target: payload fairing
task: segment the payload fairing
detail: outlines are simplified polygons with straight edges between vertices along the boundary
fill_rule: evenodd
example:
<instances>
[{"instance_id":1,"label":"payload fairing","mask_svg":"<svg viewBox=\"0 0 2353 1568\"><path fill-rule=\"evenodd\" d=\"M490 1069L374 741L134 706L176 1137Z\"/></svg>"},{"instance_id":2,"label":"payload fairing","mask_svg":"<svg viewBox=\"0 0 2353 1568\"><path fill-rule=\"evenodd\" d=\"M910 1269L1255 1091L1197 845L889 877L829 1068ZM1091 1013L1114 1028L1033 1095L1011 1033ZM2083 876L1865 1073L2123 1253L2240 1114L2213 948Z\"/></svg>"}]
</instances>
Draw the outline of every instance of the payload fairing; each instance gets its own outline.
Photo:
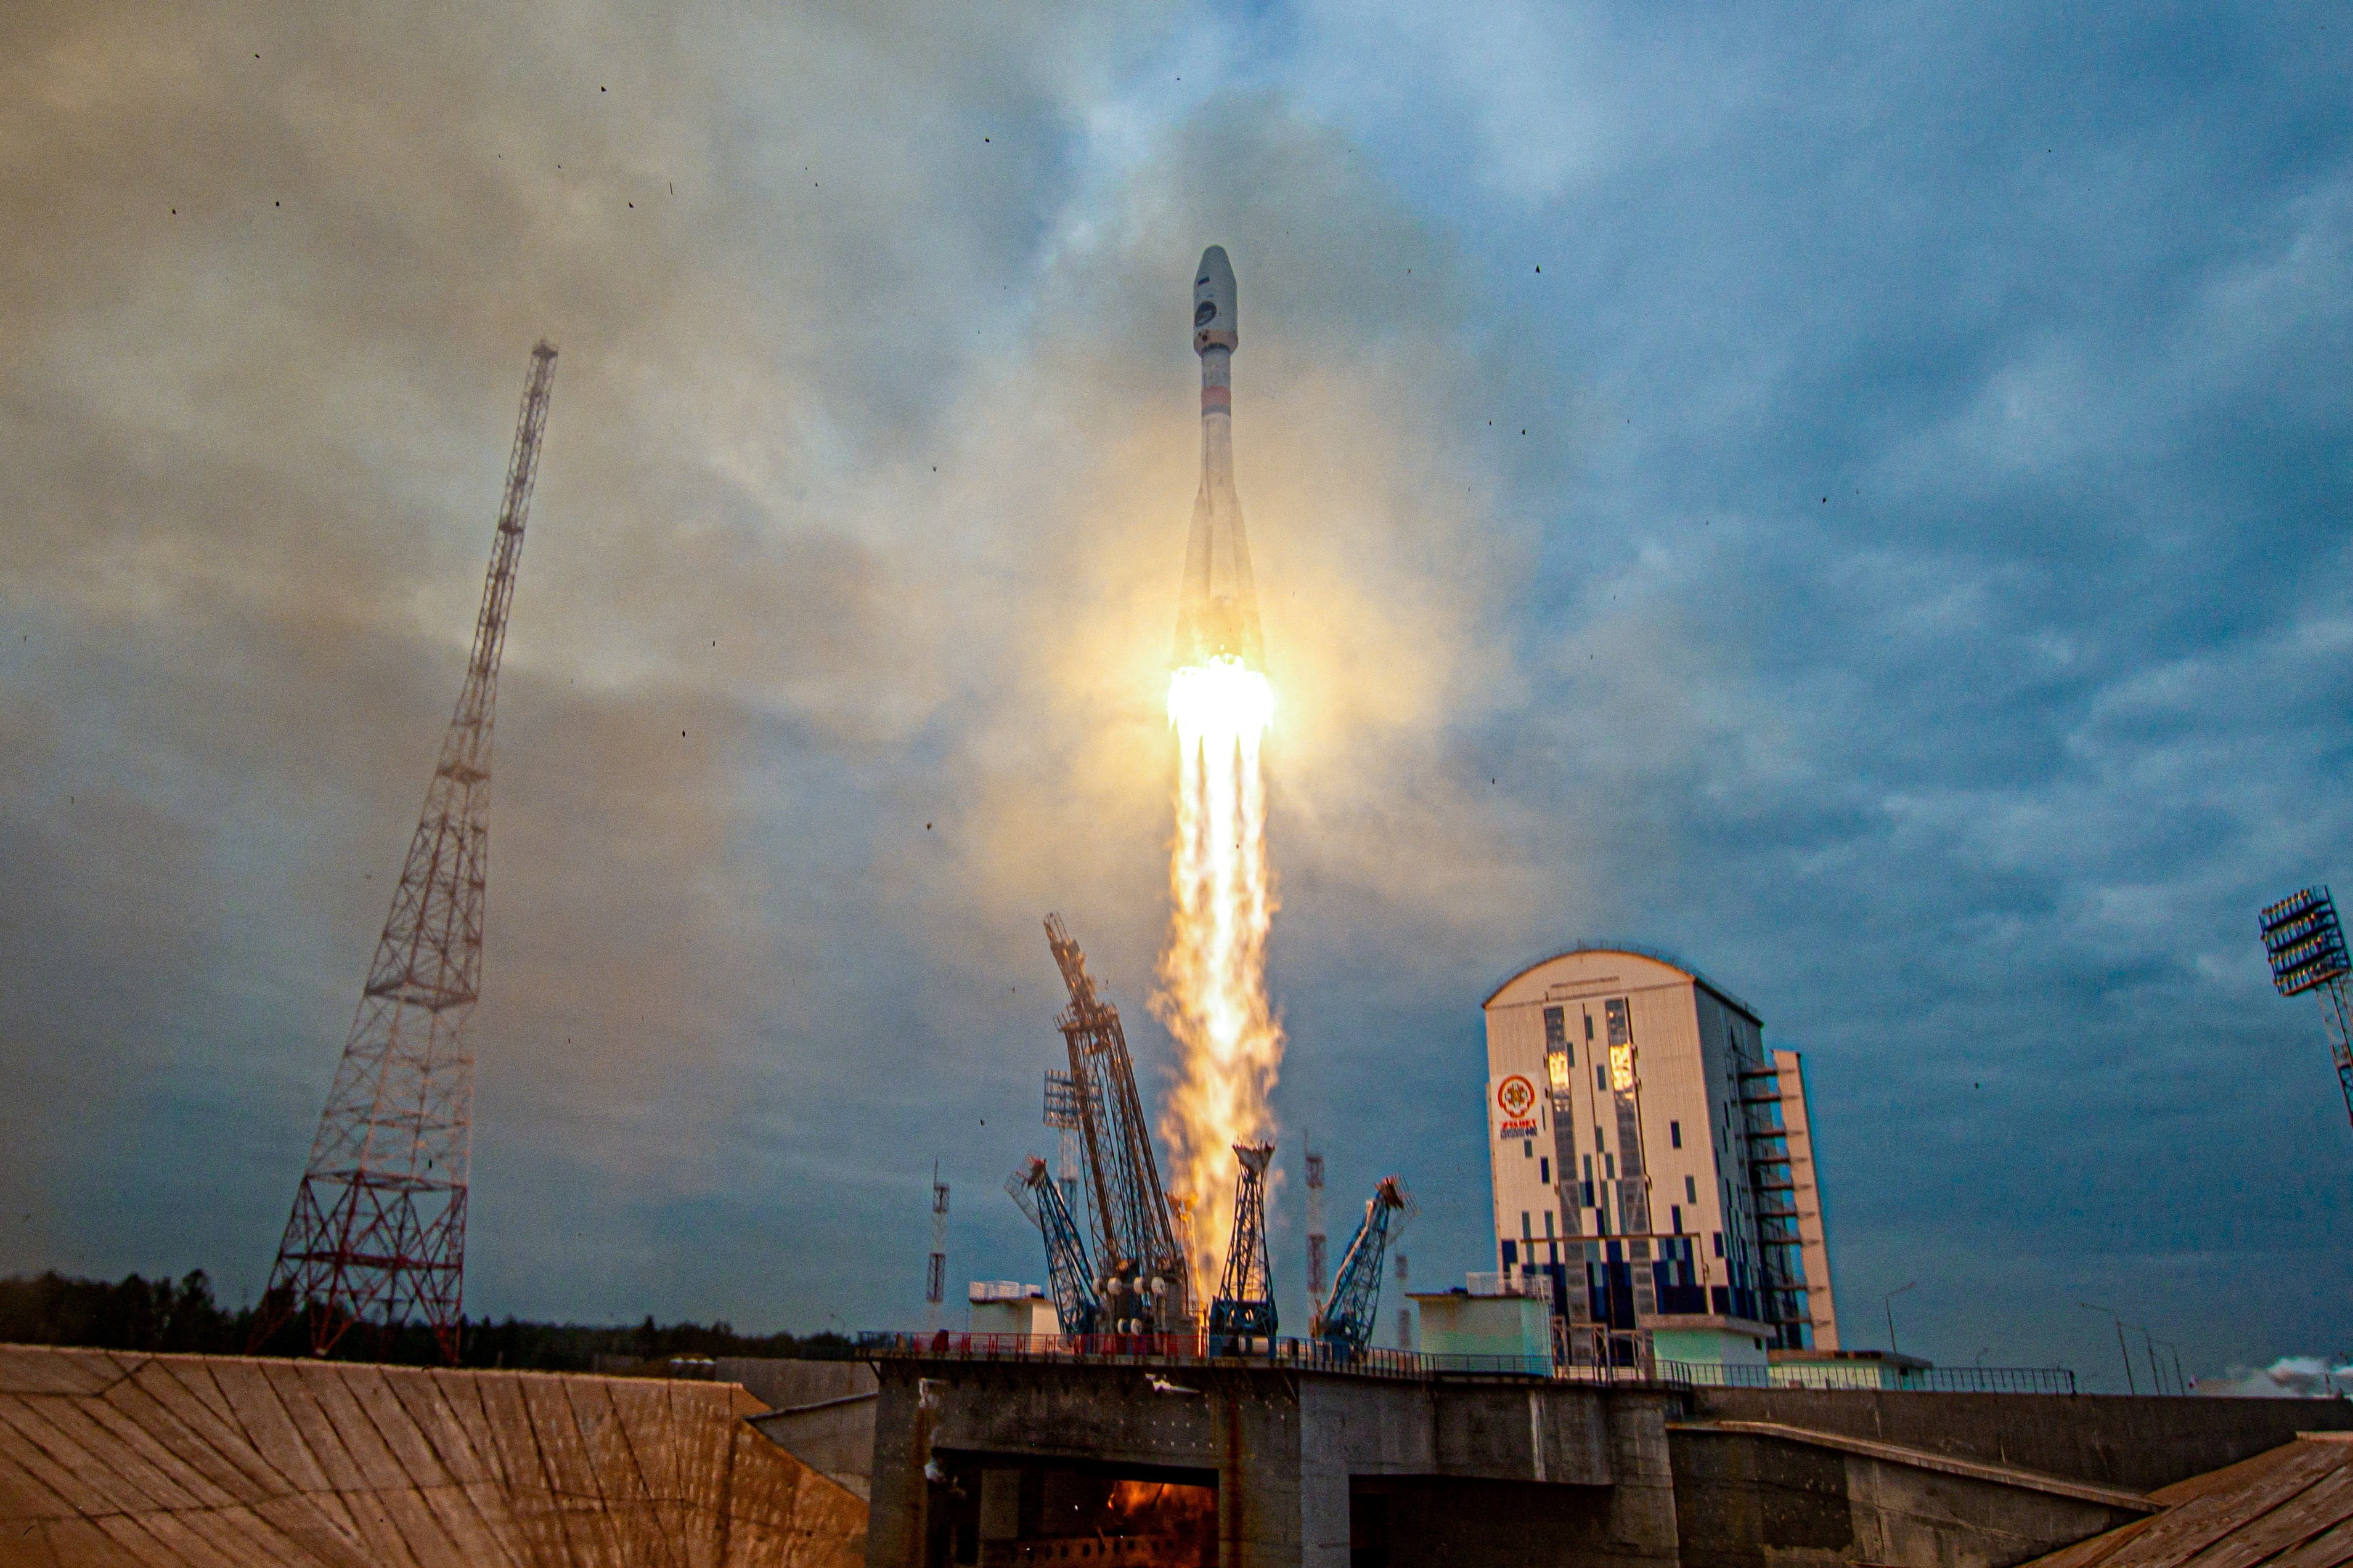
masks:
<instances>
[{"instance_id":1,"label":"payload fairing","mask_svg":"<svg viewBox=\"0 0 2353 1568\"><path fill-rule=\"evenodd\" d=\"M1238 342L1236 283L1224 248L1213 245L1203 253L1195 281L1194 347L1201 361L1202 466L1187 552L1174 658L1175 668L1205 665L1215 659L1237 659L1251 669L1262 668L1262 643L1252 572L1232 469L1230 362Z\"/></svg>"}]
</instances>

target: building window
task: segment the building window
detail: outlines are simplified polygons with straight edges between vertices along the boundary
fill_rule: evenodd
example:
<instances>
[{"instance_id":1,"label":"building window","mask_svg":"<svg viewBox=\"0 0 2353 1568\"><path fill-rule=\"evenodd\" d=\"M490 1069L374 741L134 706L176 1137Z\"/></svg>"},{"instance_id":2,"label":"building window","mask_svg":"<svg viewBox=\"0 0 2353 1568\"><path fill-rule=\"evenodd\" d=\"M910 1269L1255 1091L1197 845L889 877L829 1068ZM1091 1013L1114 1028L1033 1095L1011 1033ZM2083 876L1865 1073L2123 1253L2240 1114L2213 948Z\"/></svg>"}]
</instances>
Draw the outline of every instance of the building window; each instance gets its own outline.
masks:
<instances>
[{"instance_id":1,"label":"building window","mask_svg":"<svg viewBox=\"0 0 2353 1568\"><path fill-rule=\"evenodd\" d=\"M1523 1211L1520 1216L1522 1224L1522 1238L1526 1239L1533 1239L1533 1229L1531 1216L1529 1211Z\"/></svg>"},{"instance_id":2,"label":"building window","mask_svg":"<svg viewBox=\"0 0 2353 1568\"><path fill-rule=\"evenodd\" d=\"M1604 1147L1606 1141L1602 1135L1602 1128L1597 1124L1594 1129L1594 1144L1597 1151Z\"/></svg>"},{"instance_id":3,"label":"building window","mask_svg":"<svg viewBox=\"0 0 2353 1568\"><path fill-rule=\"evenodd\" d=\"M1588 1043L1592 1042L1595 1037L1594 1025L1589 1010L1584 1014L1584 1037Z\"/></svg>"},{"instance_id":4,"label":"building window","mask_svg":"<svg viewBox=\"0 0 2353 1568\"><path fill-rule=\"evenodd\" d=\"M1597 1092L1607 1092L1609 1088L1607 1071L1604 1064L1596 1062L1596 1074Z\"/></svg>"},{"instance_id":5,"label":"building window","mask_svg":"<svg viewBox=\"0 0 2353 1568\"><path fill-rule=\"evenodd\" d=\"M1683 1142L1679 1121L1671 1121L1670 1124L1671 1142L1672 1148L1679 1149L1683 1148Z\"/></svg>"},{"instance_id":6,"label":"building window","mask_svg":"<svg viewBox=\"0 0 2353 1568\"><path fill-rule=\"evenodd\" d=\"M1725 1257L1724 1237L1721 1231L1714 1232L1712 1237L1714 1256L1719 1259Z\"/></svg>"},{"instance_id":7,"label":"building window","mask_svg":"<svg viewBox=\"0 0 2353 1568\"><path fill-rule=\"evenodd\" d=\"M1555 1235L1555 1212L1548 1207L1545 1214L1546 1224L1545 1228L1546 1238L1551 1239Z\"/></svg>"},{"instance_id":8,"label":"building window","mask_svg":"<svg viewBox=\"0 0 2353 1568\"><path fill-rule=\"evenodd\" d=\"M1542 1013L1546 1038L1548 1050L1560 1047L1566 1040L1565 1017L1564 1010L1559 1007L1546 1007Z\"/></svg>"},{"instance_id":9,"label":"building window","mask_svg":"<svg viewBox=\"0 0 2353 1568\"><path fill-rule=\"evenodd\" d=\"M1618 1174L1613 1155L1605 1152L1604 1156L1605 1169L1605 1176L1610 1180L1616 1180Z\"/></svg>"},{"instance_id":10,"label":"building window","mask_svg":"<svg viewBox=\"0 0 2353 1568\"><path fill-rule=\"evenodd\" d=\"M1696 1201L1695 1191L1695 1177L1687 1174L1684 1179L1686 1201L1695 1205Z\"/></svg>"},{"instance_id":11,"label":"building window","mask_svg":"<svg viewBox=\"0 0 2353 1568\"><path fill-rule=\"evenodd\" d=\"M1678 1236L1683 1233L1682 1210L1681 1205L1671 1205L1671 1232Z\"/></svg>"},{"instance_id":12,"label":"building window","mask_svg":"<svg viewBox=\"0 0 2353 1568\"><path fill-rule=\"evenodd\" d=\"M1583 1180L1589 1184L1593 1179L1592 1167L1592 1157L1589 1153L1582 1157Z\"/></svg>"},{"instance_id":13,"label":"building window","mask_svg":"<svg viewBox=\"0 0 2353 1568\"><path fill-rule=\"evenodd\" d=\"M1552 1180L1548 1157L1539 1159L1540 1175L1540 1183L1549 1185Z\"/></svg>"},{"instance_id":14,"label":"building window","mask_svg":"<svg viewBox=\"0 0 2353 1568\"><path fill-rule=\"evenodd\" d=\"M1533 1157L1533 1142L1523 1138L1520 1142L1523 1151L1524 1158Z\"/></svg>"}]
</instances>

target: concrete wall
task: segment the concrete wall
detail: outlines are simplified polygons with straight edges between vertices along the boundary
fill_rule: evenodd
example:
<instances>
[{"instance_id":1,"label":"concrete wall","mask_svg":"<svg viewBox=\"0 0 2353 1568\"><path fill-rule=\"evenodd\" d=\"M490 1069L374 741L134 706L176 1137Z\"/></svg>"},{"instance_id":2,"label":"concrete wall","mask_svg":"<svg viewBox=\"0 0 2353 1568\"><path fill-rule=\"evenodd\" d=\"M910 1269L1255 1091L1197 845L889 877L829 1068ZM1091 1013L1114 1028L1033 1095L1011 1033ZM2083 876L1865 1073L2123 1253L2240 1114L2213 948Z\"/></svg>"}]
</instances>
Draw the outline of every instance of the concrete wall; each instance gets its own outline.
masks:
<instances>
[{"instance_id":1,"label":"concrete wall","mask_svg":"<svg viewBox=\"0 0 2353 1568\"><path fill-rule=\"evenodd\" d=\"M978 1553L978 1500L989 1471L1021 1471L997 1489L1029 1487L1031 1470L1167 1479L1215 1486L1219 1568L1347 1568L1366 1530L1367 1483L1400 1478L1530 1486L1549 1524L1537 1536L1580 1541L1580 1554L1639 1568L1666 1568L1674 1562L1674 1504L1665 1422L1681 1408L1676 1394L1537 1383L1428 1383L1228 1366L1154 1368L1043 1363L884 1362L877 1412L869 1548L871 1568L942 1568ZM1443 1511L1436 1490L1407 1487L1396 1507L1397 1550L1419 1552ZM1155 1389L1155 1376L1184 1392Z\"/></svg>"},{"instance_id":2,"label":"concrete wall","mask_svg":"<svg viewBox=\"0 0 2353 1568\"><path fill-rule=\"evenodd\" d=\"M1410 1565L1565 1563L1615 1568L1844 1568L1864 1563L1939 1568L2007 1568L2147 1512L2137 1494L2269 1450L2305 1428L2353 1428L2353 1403L1788 1390L1682 1390L1479 1379L1389 1380L1244 1365L1141 1365L938 1360L883 1361L873 1438L869 1568L937 1568L988 1563L986 1499L1030 1499L1077 1479L1150 1479L1214 1489L1218 1568L1407 1568Z\"/></svg>"},{"instance_id":3,"label":"concrete wall","mask_svg":"<svg viewBox=\"0 0 2353 1568\"><path fill-rule=\"evenodd\" d=\"M1684 1568L1835 1568L1859 1563L1916 1564L1924 1568L2008 1568L2144 1515L2147 1510L2093 1497L2063 1494L2034 1486L2031 1478L1953 1474L1889 1456L1871 1456L1762 1435L1671 1428L1680 1560Z\"/></svg>"},{"instance_id":4,"label":"concrete wall","mask_svg":"<svg viewBox=\"0 0 2353 1568\"><path fill-rule=\"evenodd\" d=\"M2060 1396L1907 1392L1708 1388L1693 1391L1693 1415L1696 1419L1764 1421L1865 1438L2143 1492L2245 1458L2293 1439L2296 1430L2353 1430L2353 1402L2089 1395Z\"/></svg>"},{"instance_id":5,"label":"concrete wall","mask_svg":"<svg viewBox=\"0 0 2353 1568\"><path fill-rule=\"evenodd\" d=\"M771 1414L751 1416L752 1425L795 1458L863 1499L868 1500L879 1383L872 1366L863 1362L823 1362L763 1358L719 1358L715 1374L720 1381L737 1383L769 1407Z\"/></svg>"}]
</instances>

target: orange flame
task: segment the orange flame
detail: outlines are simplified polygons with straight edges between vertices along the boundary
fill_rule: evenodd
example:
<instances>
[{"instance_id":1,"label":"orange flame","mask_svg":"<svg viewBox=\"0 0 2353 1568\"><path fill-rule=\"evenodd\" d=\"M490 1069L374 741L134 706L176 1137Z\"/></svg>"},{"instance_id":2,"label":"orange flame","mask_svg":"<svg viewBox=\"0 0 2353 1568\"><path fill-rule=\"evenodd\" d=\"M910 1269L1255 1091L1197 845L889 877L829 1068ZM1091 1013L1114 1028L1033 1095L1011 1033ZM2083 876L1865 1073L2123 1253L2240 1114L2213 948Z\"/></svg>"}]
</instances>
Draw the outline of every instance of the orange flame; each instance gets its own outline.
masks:
<instances>
[{"instance_id":1,"label":"orange flame","mask_svg":"<svg viewBox=\"0 0 2353 1568\"><path fill-rule=\"evenodd\" d=\"M1160 1128L1173 1153L1172 1184L1193 1195L1196 1293L1205 1296L1218 1277L1214 1251L1230 1236L1236 1175L1231 1147L1273 1132L1267 1098L1279 1072L1285 1039L1267 997L1264 976L1266 942L1275 904L1267 857L1261 743L1272 717L1273 693L1266 677L1227 657L1175 671L1167 707L1181 746L1172 872L1173 916L1154 1008L1180 1046L1179 1076Z\"/></svg>"}]
</instances>

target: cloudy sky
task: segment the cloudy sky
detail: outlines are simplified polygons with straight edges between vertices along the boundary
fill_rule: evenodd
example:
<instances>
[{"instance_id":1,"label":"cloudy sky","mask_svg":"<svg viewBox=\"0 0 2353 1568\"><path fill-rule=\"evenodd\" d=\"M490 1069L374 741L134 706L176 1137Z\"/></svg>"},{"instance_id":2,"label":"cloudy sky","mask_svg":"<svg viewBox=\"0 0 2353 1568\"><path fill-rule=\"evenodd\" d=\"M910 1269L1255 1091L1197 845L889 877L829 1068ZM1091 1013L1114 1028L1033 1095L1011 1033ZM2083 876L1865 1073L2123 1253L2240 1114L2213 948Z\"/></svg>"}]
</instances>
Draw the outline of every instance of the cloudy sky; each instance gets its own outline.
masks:
<instances>
[{"instance_id":1,"label":"cloudy sky","mask_svg":"<svg viewBox=\"0 0 2353 1568\"><path fill-rule=\"evenodd\" d=\"M689 1316L796 1331L918 1321L932 1161L955 1189L950 1279L1040 1276L1001 1179L1032 1148L1058 989L1038 921L1059 909L1095 956L1155 1085L1168 1050L1145 1004L1166 914L1172 749L1158 709L1196 458L1188 268L1205 243L1229 247L1243 290L1236 446L1282 707L1271 749L1285 1165L1314 1127L1343 1209L1391 1168L1419 1192L1414 1278L1441 1287L1486 1258L1481 997L1510 971L1582 938L1628 938L1681 952L1807 1056L1849 1342L1883 1344L1888 1289L1905 1351L2121 1378L2104 1305L2179 1344L2192 1373L2347 1347L2353 1143L2312 1005L2272 994L2253 931L2258 905L2349 864L2353 300L2353 29L2333 7L1965 7L1250 6L172 7L90 3L0 11L0 1270L210 1271L234 1301L263 1282L464 660L528 349L543 333L563 350L501 689L467 1298L473 1311L595 1321ZM1286 1315L1302 1313L1295 1174L1275 1221Z\"/></svg>"}]
</instances>

